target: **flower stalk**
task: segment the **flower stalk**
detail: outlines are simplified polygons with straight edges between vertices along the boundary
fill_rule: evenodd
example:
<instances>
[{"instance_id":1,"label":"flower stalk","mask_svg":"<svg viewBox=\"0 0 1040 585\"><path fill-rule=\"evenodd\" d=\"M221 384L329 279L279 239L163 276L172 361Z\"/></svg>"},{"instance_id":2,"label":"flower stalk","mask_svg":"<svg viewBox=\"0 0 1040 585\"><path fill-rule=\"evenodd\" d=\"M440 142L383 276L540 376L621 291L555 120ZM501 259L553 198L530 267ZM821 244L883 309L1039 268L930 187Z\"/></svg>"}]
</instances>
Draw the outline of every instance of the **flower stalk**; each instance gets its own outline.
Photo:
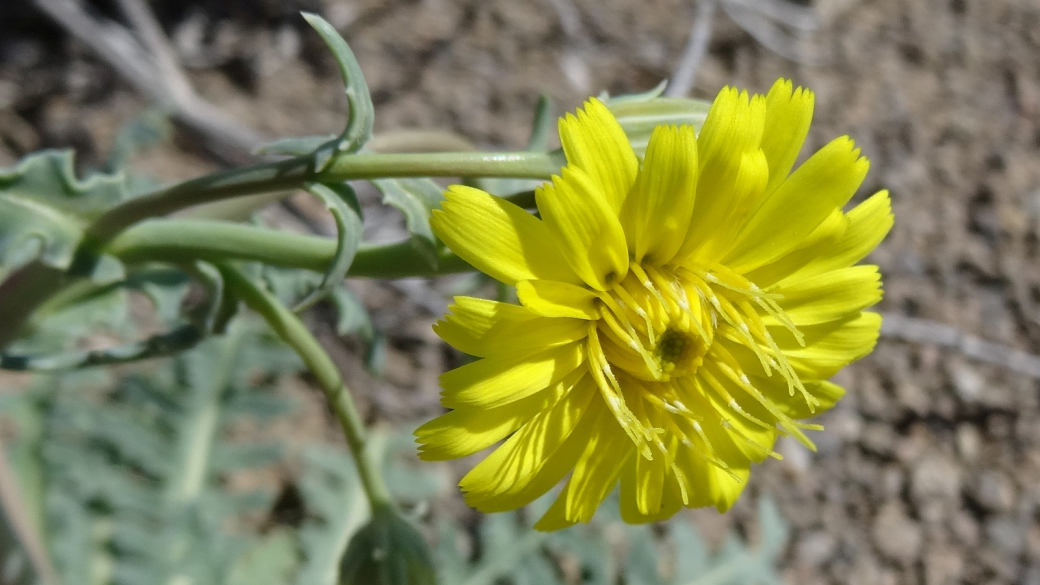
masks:
<instances>
[{"instance_id":1,"label":"flower stalk","mask_svg":"<svg viewBox=\"0 0 1040 585\"><path fill-rule=\"evenodd\" d=\"M305 183L332 183L350 180L392 177L492 177L548 179L564 164L561 159L547 153L525 152L504 153L460 152L461 153L355 154L344 155L328 162L319 173L315 154L215 173L173 185L130 200L109 210L94 222L87 234L87 243L96 246L106 243L129 226L146 219L161 216L193 206L241 196L301 188Z\"/></svg>"},{"instance_id":2,"label":"flower stalk","mask_svg":"<svg viewBox=\"0 0 1040 585\"><path fill-rule=\"evenodd\" d=\"M215 262L230 260L257 261L268 265L325 272L332 261L337 244L332 238L265 229L233 222L198 220L162 220L145 221L124 231L103 250L127 263L158 261L179 263L192 260ZM441 250L436 269L407 241L387 244L361 244L347 276L378 278L426 277L468 271L473 268L450 251Z\"/></svg>"},{"instance_id":3,"label":"flower stalk","mask_svg":"<svg viewBox=\"0 0 1040 585\"><path fill-rule=\"evenodd\" d=\"M269 292L259 286L239 268L229 263L220 263L218 267L229 290L265 319L271 328L298 353L321 387L344 433L349 448L353 456L373 513L392 509L391 497L374 457L368 448L368 439L359 413L339 370L317 340L296 315Z\"/></svg>"}]
</instances>

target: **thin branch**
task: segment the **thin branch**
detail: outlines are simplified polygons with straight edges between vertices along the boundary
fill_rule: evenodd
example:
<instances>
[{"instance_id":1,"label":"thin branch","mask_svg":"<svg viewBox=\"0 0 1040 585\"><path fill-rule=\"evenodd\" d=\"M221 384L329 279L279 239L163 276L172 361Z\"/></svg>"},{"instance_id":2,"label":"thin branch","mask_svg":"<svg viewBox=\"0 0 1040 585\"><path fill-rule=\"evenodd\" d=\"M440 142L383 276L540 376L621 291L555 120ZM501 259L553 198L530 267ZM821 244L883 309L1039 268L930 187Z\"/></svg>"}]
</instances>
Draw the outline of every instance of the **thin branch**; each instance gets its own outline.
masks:
<instances>
[{"instance_id":1,"label":"thin branch","mask_svg":"<svg viewBox=\"0 0 1040 585\"><path fill-rule=\"evenodd\" d=\"M984 340L974 335L962 332L954 327L933 321L908 317L899 314L883 313L881 332L883 337L918 343L926 343L955 350L970 358L1003 367L1015 372L1040 379L1040 357L1017 349Z\"/></svg>"},{"instance_id":2,"label":"thin branch","mask_svg":"<svg viewBox=\"0 0 1040 585\"><path fill-rule=\"evenodd\" d=\"M120 0L120 4L145 44L141 43L124 27L101 16L89 14L78 0L34 0L36 6L54 20L73 36L93 50L125 79L140 91L168 108L174 118L202 135L215 153L224 158L241 164L253 158L248 153L266 141L261 135L250 128L231 119L218 108L195 93L186 77L177 65L174 53L154 18L139 0Z\"/></svg>"},{"instance_id":3,"label":"thin branch","mask_svg":"<svg viewBox=\"0 0 1040 585\"><path fill-rule=\"evenodd\" d=\"M706 52L710 41L715 13L718 0L699 0L698 16L692 28L689 39L670 82L663 95L670 97L685 97L693 86L696 71Z\"/></svg>"},{"instance_id":4,"label":"thin branch","mask_svg":"<svg viewBox=\"0 0 1040 585\"><path fill-rule=\"evenodd\" d=\"M818 29L820 25L818 14L814 9L797 5L785 0L724 0L727 4L736 5L755 10L772 19L784 25L803 31L810 32Z\"/></svg>"},{"instance_id":5,"label":"thin branch","mask_svg":"<svg viewBox=\"0 0 1040 585\"><path fill-rule=\"evenodd\" d=\"M157 73L164 80L167 87L180 99L193 94L190 82L178 64L176 55L157 20L152 12L143 0L119 0L120 7L136 31L137 35L149 51L157 66Z\"/></svg>"},{"instance_id":6,"label":"thin branch","mask_svg":"<svg viewBox=\"0 0 1040 585\"><path fill-rule=\"evenodd\" d=\"M583 36L583 30L580 13L570 0L546 0L556 12L560 22L561 27L568 40L573 41L580 40Z\"/></svg>"},{"instance_id":7,"label":"thin branch","mask_svg":"<svg viewBox=\"0 0 1040 585\"><path fill-rule=\"evenodd\" d=\"M807 65L817 65L822 63L823 59L813 52L802 47L799 43L799 39L793 36L781 27L787 23L782 21L778 22L773 13L763 10L760 5L742 1L723 0L723 8L727 15L761 44L770 50L784 58ZM804 28L801 30L813 30Z\"/></svg>"}]
</instances>

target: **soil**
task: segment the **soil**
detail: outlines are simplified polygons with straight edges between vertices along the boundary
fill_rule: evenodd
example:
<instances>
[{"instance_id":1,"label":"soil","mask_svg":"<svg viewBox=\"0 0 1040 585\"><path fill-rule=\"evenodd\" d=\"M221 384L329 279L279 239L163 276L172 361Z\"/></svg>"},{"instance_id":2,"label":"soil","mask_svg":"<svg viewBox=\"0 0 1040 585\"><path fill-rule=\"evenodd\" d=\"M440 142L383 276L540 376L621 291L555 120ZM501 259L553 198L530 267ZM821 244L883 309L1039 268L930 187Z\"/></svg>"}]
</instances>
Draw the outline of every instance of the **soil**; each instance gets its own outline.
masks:
<instances>
[{"instance_id":1,"label":"soil","mask_svg":"<svg viewBox=\"0 0 1040 585\"><path fill-rule=\"evenodd\" d=\"M797 43L780 39L802 62L780 57L720 11L691 95L710 98L726 83L764 92L781 75L815 90L817 106L807 152L844 133L854 137L873 164L860 198L884 187L892 191L896 228L871 257L883 271L886 293L880 311L941 321L988 340L1040 354L1040 5L1034 0L815 0L821 27ZM272 137L333 132L340 129L345 102L335 65L297 11L320 11L340 30L358 56L377 107L376 129L433 128L454 131L483 146L522 148L539 93L552 96L557 113L573 109L589 94L643 91L672 74L696 17L696 2L675 0L305 0L157 1L153 4L200 93L246 124ZM783 461L769 461L755 469L747 495L726 516L700 511L690 515L710 531L733 523L753 534L754 499L772 493L794 530L782 567L789 584L1040 583L1040 388L1036 380L972 361L936 346L881 339L875 353L839 374L849 396L824 417L816 454L782 441ZM119 129L149 105L83 46L73 41L24 2L0 2L0 165L7 167L27 152L44 147L75 147L81 168L101 166ZM413 420L436 413L436 376L452 359L428 329L444 302L421 282L355 283L389 337L386 377L378 381L364 372L349 345L337 353L355 387L367 398L370 419ZM160 180L184 178L213 170L219 165L179 132L173 140L134 159L135 168ZM398 216L371 211L368 232L388 238L400 232ZM112 2L98 2L96 8L114 15Z\"/></svg>"}]
</instances>

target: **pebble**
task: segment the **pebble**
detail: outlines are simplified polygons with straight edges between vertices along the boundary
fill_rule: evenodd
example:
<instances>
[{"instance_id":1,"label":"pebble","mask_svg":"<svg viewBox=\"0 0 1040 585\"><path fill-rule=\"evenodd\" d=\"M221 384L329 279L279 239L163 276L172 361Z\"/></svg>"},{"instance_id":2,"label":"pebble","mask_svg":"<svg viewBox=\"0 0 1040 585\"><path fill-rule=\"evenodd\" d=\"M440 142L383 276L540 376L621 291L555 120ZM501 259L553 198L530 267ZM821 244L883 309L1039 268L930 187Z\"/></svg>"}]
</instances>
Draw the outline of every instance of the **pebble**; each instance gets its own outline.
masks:
<instances>
[{"instance_id":1,"label":"pebble","mask_svg":"<svg viewBox=\"0 0 1040 585\"><path fill-rule=\"evenodd\" d=\"M831 557L836 547L836 540L834 536L824 531L812 531L800 538L795 549L795 554L799 564L810 567L819 567Z\"/></svg>"},{"instance_id":2,"label":"pebble","mask_svg":"<svg viewBox=\"0 0 1040 585\"><path fill-rule=\"evenodd\" d=\"M925 555L924 562L925 585L954 585L959 583L964 570L964 557L958 551L946 548L940 548L927 551Z\"/></svg>"},{"instance_id":3,"label":"pebble","mask_svg":"<svg viewBox=\"0 0 1040 585\"><path fill-rule=\"evenodd\" d=\"M973 463L978 459L982 440L981 435L975 425L964 423L958 426L956 433L956 440L957 450L962 460L968 463Z\"/></svg>"},{"instance_id":4,"label":"pebble","mask_svg":"<svg viewBox=\"0 0 1040 585\"><path fill-rule=\"evenodd\" d=\"M949 499L956 498L960 494L961 474L959 466L947 457L933 454L925 458L913 468L911 479L911 492L916 502L920 503L934 497Z\"/></svg>"},{"instance_id":5,"label":"pebble","mask_svg":"<svg viewBox=\"0 0 1040 585\"><path fill-rule=\"evenodd\" d=\"M1026 542L1022 526L1012 518L1005 516L998 516L988 520L985 525L985 533L990 543L1002 554L1009 557L1016 557L1023 552Z\"/></svg>"},{"instance_id":6,"label":"pebble","mask_svg":"<svg viewBox=\"0 0 1040 585\"><path fill-rule=\"evenodd\" d=\"M860 440L863 447L868 451L875 454L883 456L892 456L896 440L896 434L890 425L879 423L868 423L864 429Z\"/></svg>"},{"instance_id":7,"label":"pebble","mask_svg":"<svg viewBox=\"0 0 1040 585\"><path fill-rule=\"evenodd\" d=\"M985 380L982 375L968 365L958 361L951 364L950 368L951 380L958 397L965 402L970 404L978 401L982 394L985 387Z\"/></svg>"},{"instance_id":8,"label":"pebble","mask_svg":"<svg viewBox=\"0 0 1040 585\"><path fill-rule=\"evenodd\" d=\"M887 559L903 564L909 564L918 557L922 542L922 534L919 525L906 515L901 503L890 501L883 506L874 520L873 533L875 547Z\"/></svg>"},{"instance_id":9,"label":"pebble","mask_svg":"<svg viewBox=\"0 0 1040 585\"><path fill-rule=\"evenodd\" d=\"M993 512L1006 513L1012 510L1016 501L1016 491L1012 480L1004 473L994 470L985 470L978 476L976 488L973 493L978 503L986 509Z\"/></svg>"},{"instance_id":10,"label":"pebble","mask_svg":"<svg viewBox=\"0 0 1040 585\"><path fill-rule=\"evenodd\" d=\"M963 511L958 511L950 517L949 522L951 533L967 548L972 548L978 545L980 535L980 530L977 522L972 516Z\"/></svg>"}]
</instances>

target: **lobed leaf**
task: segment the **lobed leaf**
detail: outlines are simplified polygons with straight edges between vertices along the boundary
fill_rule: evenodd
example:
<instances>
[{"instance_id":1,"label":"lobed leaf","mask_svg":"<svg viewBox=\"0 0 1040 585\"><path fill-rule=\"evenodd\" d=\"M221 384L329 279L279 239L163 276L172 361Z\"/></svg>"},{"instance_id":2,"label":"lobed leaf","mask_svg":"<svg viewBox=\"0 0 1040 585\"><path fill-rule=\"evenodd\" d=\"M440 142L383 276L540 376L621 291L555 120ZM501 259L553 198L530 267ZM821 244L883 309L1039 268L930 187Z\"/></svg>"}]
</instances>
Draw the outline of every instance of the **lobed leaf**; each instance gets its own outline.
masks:
<instances>
[{"instance_id":1,"label":"lobed leaf","mask_svg":"<svg viewBox=\"0 0 1040 585\"><path fill-rule=\"evenodd\" d=\"M432 268L436 268L438 243L430 225L430 214L432 210L439 208L443 197L443 189L435 182L429 178L415 179L402 179L388 178L371 181L383 195L383 203L395 207L404 214L407 229L410 235L412 245L428 262Z\"/></svg>"},{"instance_id":2,"label":"lobed leaf","mask_svg":"<svg viewBox=\"0 0 1040 585\"><path fill-rule=\"evenodd\" d=\"M0 169L0 269L6 272L37 259L47 266L64 270L71 265L74 253L83 238L87 224L111 207L129 198L125 185L124 176L120 173L108 175L96 174L82 181L75 176L73 155L71 151L46 150L28 155L14 169Z\"/></svg>"},{"instance_id":3,"label":"lobed leaf","mask_svg":"<svg viewBox=\"0 0 1040 585\"><path fill-rule=\"evenodd\" d=\"M337 247L332 262L317 287L294 308L296 312L302 311L328 296L337 285L343 281L352 263L361 242L363 227L361 209L354 190L349 184L345 183L327 184L312 183L307 186L307 191L320 198L333 216L337 227Z\"/></svg>"}]
</instances>

